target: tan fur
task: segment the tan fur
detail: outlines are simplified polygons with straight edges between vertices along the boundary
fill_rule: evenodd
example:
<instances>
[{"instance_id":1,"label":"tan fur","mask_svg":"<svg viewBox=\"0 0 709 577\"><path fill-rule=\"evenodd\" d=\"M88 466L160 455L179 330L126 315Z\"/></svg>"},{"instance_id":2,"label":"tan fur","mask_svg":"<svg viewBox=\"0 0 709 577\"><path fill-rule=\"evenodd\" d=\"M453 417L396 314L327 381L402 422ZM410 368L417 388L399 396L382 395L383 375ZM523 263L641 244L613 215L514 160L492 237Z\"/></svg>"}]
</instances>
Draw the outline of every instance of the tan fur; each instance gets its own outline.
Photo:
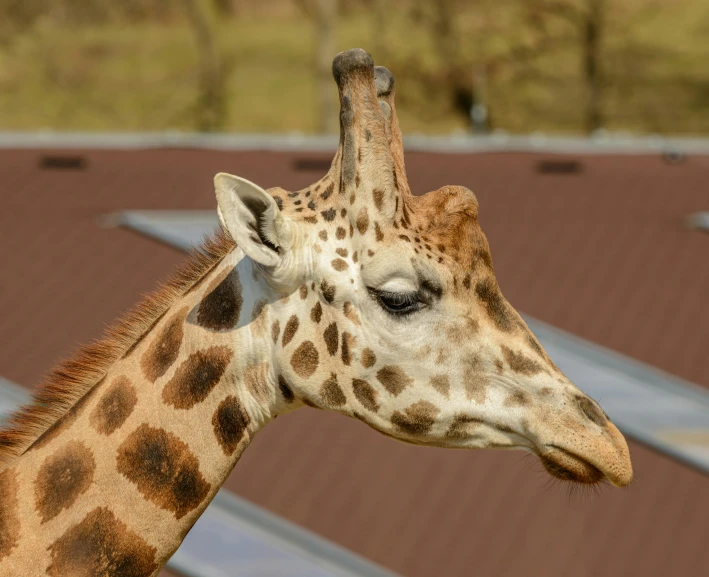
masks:
<instances>
[{"instance_id":1,"label":"tan fur","mask_svg":"<svg viewBox=\"0 0 709 577\"><path fill-rule=\"evenodd\" d=\"M0 431L0 466L4 466L20 455L70 408L94 387L112 365L131 347L144 336L161 316L170 309L174 302L187 292L229 253L235 248L235 243L221 228L195 249L169 280L152 293L145 296L144 300L108 328L103 338L78 350L74 355L51 370L34 394L31 403L22 407L9 417L7 426Z\"/></svg>"}]
</instances>

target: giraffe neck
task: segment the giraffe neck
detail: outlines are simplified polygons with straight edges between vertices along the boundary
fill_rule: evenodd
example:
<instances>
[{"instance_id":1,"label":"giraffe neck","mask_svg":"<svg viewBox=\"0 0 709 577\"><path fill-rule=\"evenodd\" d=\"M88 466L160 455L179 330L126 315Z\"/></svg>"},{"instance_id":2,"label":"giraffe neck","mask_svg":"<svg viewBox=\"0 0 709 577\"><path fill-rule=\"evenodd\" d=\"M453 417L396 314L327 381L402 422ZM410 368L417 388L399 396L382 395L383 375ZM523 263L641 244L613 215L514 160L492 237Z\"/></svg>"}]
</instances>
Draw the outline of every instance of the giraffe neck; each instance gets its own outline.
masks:
<instances>
[{"instance_id":1,"label":"giraffe neck","mask_svg":"<svg viewBox=\"0 0 709 577\"><path fill-rule=\"evenodd\" d=\"M0 473L0 575L156 575L216 493L255 434L275 416L298 405L289 389L278 381L273 363L272 328L283 305L237 248L186 294L176 302L148 333L108 370L107 375L22 455ZM82 548L87 539L102 542Z\"/></svg>"}]
</instances>

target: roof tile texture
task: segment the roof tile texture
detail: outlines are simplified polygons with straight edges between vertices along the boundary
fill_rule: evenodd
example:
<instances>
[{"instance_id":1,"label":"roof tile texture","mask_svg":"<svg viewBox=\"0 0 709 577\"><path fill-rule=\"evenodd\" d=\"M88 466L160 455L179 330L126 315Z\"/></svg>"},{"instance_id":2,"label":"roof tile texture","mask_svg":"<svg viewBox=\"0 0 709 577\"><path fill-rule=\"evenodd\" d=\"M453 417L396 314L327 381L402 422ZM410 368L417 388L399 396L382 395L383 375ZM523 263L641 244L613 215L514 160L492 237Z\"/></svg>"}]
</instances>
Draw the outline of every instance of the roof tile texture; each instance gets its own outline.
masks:
<instances>
[{"instance_id":1,"label":"roof tile texture","mask_svg":"<svg viewBox=\"0 0 709 577\"><path fill-rule=\"evenodd\" d=\"M552 485L535 460L520 453L447 451L406 445L386 439L360 423L326 412L304 409L276 421L259 434L226 484L233 491L409 577L518 576L695 576L709 569L709 482L706 477L632 441L636 481L628 490L603 489L600 495L569 495L563 486ZM406 161L413 190L421 193L445 184L463 184L475 191L480 201L480 221L490 241L498 281L508 299L518 310L708 388L709 298L709 234L684 230L681 220L691 212L709 209L709 157L690 157L680 164L667 164L658 156L585 156L577 174L541 174L536 163L552 156L536 154L441 155L410 152ZM183 258L180 252L125 230L102 226L102 216L118 210L214 208L212 177L218 170L238 174L265 186L302 187L321 177L317 171L295 171L294 158L325 158L314 154L172 150L120 151L49 151L45 153L86 158L86 170L39 170L40 151L0 151L0 238L0 374L23 385L33 385L51 365L78 345L99 335L103 327L138 299Z\"/></svg>"}]
</instances>

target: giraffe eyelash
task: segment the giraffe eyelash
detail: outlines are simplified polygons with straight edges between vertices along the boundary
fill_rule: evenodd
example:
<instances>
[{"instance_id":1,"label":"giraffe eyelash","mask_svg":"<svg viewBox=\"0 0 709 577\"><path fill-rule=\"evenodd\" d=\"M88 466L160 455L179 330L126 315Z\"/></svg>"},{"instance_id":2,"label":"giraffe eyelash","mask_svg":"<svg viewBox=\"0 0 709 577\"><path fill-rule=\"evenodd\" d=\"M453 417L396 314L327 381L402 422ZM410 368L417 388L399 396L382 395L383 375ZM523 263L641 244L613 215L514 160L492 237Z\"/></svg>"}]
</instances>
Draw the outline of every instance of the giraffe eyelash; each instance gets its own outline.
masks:
<instances>
[{"instance_id":1,"label":"giraffe eyelash","mask_svg":"<svg viewBox=\"0 0 709 577\"><path fill-rule=\"evenodd\" d=\"M372 296L385 311L391 315L400 317L412 314L424 308L427 304L422 301L418 292L409 292L405 293L385 291L370 288L369 291Z\"/></svg>"}]
</instances>

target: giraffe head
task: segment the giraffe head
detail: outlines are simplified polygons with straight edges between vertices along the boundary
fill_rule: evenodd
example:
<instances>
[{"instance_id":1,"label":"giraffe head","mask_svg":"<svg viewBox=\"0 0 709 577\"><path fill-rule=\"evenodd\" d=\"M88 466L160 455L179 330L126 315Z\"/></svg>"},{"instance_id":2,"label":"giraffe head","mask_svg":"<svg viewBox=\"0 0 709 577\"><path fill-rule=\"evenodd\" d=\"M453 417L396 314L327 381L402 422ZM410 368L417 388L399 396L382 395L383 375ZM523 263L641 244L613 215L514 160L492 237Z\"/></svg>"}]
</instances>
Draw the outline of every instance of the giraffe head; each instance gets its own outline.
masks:
<instances>
[{"instance_id":1,"label":"giraffe head","mask_svg":"<svg viewBox=\"0 0 709 577\"><path fill-rule=\"evenodd\" d=\"M271 304L273 355L281 391L308 404L356 417L382 433L416 444L460 448L519 448L535 453L551 476L583 483L596 483L605 479L618 486L626 486L633 477L627 442L596 402L579 391L554 365L517 312L505 300L496 281L488 243L478 223L478 202L472 191L460 186L446 186L417 198L411 194L406 178L400 130L394 104L394 79L387 69L374 66L367 52L356 49L336 55L332 69L340 94L340 143L329 173L316 184L295 193L273 188L267 192L248 181L222 173L214 177L222 224L256 265L258 273L280 299Z\"/></svg>"}]
</instances>

